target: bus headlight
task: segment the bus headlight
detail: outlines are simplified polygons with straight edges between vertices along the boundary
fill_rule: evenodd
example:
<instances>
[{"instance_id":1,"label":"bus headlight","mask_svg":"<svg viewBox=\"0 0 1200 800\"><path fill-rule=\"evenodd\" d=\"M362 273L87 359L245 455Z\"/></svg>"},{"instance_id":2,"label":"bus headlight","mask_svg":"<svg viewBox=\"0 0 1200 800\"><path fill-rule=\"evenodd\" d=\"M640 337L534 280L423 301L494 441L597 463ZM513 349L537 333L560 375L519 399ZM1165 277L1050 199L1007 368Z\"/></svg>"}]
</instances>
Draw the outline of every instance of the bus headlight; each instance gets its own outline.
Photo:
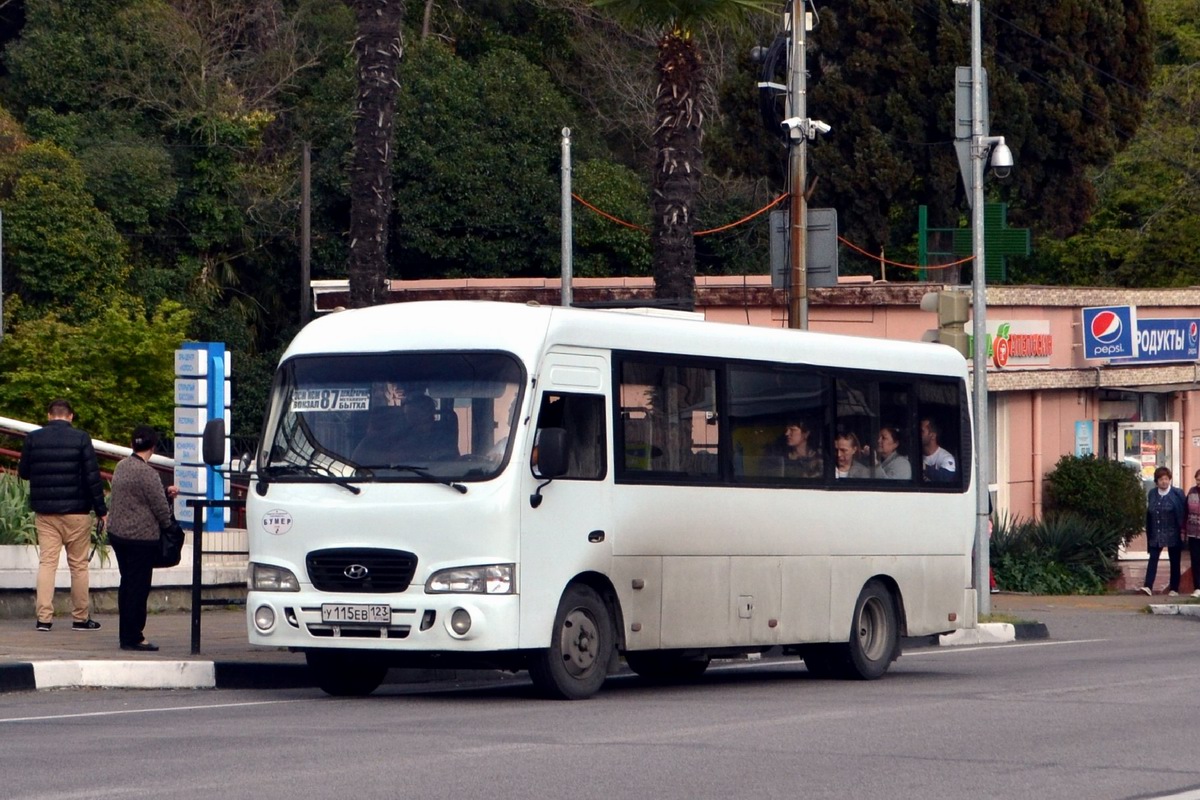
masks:
<instances>
[{"instance_id":1,"label":"bus headlight","mask_svg":"<svg viewBox=\"0 0 1200 800\"><path fill-rule=\"evenodd\" d=\"M275 612L270 606L264 605L256 609L253 617L255 626L259 631L266 632L272 629L275 623Z\"/></svg>"},{"instance_id":2,"label":"bus headlight","mask_svg":"<svg viewBox=\"0 0 1200 800\"><path fill-rule=\"evenodd\" d=\"M249 568L248 585L251 590L266 591L299 592L299 583L294 573L287 569L271 565L251 563Z\"/></svg>"},{"instance_id":3,"label":"bus headlight","mask_svg":"<svg viewBox=\"0 0 1200 800\"><path fill-rule=\"evenodd\" d=\"M436 572L428 580L425 586L426 593L467 593L490 594L515 594L515 564L497 564L449 569Z\"/></svg>"}]
</instances>

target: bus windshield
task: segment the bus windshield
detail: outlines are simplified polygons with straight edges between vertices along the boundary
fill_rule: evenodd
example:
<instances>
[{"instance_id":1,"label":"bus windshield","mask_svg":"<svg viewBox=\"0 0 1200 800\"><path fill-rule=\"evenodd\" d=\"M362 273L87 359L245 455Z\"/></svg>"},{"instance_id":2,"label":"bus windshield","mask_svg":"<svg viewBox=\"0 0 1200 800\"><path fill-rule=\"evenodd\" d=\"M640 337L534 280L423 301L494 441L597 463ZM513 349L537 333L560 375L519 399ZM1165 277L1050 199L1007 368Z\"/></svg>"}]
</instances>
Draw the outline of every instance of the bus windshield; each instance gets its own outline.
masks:
<instances>
[{"instance_id":1,"label":"bus windshield","mask_svg":"<svg viewBox=\"0 0 1200 800\"><path fill-rule=\"evenodd\" d=\"M491 352L423 352L362 355L326 355L299 357L285 362L276 377L264 439L270 445L260 449L259 474L271 480L332 482L486 480L498 474L509 458L511 436L523 384L523 368L513 355Z\"/></svg>"}]
</instances>

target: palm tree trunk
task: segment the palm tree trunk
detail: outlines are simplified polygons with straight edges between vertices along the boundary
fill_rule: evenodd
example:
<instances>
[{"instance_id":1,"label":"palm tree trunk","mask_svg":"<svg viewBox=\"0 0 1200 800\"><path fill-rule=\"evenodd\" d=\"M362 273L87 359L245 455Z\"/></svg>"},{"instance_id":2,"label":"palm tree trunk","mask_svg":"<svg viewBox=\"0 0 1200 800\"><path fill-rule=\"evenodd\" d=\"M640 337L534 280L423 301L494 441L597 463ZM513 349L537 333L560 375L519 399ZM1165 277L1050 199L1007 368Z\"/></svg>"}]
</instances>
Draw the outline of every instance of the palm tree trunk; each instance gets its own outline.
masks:
<instances>
[{"instance_id":1,"label":"palm tree trunk","mask_svg":"<svg viewBox=\"0 0 1200 800\"><path fill-rule=\"evenodd\" d=\"M356 111L350 184L351 201L349 274L351 307L365 307L386 302L388 226L392 201L391 165L393 160L392 139L396 92L399 85L396 76L403 49L400 27L404 11L404 0L348 0L357 17L358 34L354 47L357 64L358 102Z\"/></svg>"},{"instance_id":2,"label":"palm tree trunk","mask_svg":"<svg viewBox=\"0 0 1200 800\"><path fill-rule=\"evenodd\" d=\"M701 146L703 113L699 106L702 81L702 60L691 36L676 30L666 34L659 42L659 85L655 103L657 126L654 136L656 152L652 205L654 218L652 237L655 292L659 300L670 301L678 308L693 310L695 301L695 278L694 203L699 191L702 162Z\"/></svg>"}]
</instances>

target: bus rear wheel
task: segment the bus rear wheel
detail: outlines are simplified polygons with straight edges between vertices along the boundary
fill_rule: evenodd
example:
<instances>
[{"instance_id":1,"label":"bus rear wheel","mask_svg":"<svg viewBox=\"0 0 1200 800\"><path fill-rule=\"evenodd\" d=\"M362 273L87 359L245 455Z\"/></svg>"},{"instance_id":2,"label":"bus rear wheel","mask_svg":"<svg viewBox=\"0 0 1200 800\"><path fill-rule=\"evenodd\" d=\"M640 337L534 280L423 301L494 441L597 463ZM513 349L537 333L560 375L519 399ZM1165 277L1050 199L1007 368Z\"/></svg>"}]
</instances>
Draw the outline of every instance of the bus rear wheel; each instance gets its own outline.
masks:
<instances>
[{"instance_id":1,"label":"bus rear wheel","mask_svg":"<svg viewBox=\"0 0 1200 800\"><path fill-rule=\"evenodd\" d=\"M895 601L890 591L879 580L871 580L863 588L856 603L848 648L847 679L873 680L882 676L899 653L899 627Z\"/></svg>"},{"instance_id":2,"label":"bus rear wheel","mask_svg":"<svg viewBox=\"0 0 1200 800\"><path fill-rule=\"evenodd\" d=\"M615 647L615 634L610 613L602 598L591 588L585 585L573 585L564 593L557 611L549 647L533 654L529 667L531 679L541 693L550 698L572 700L584 699L596 693L605 680Z\"/></svg>"},{"instance_id":3,"label":"bus rear wheel","mask_svg":"<svg viewBox=\"0 0 1200 800\"><path fill-rule=\"evenodd\" d=\"M698 657L688 657L675 654L649 651L650 652L627 652L624 657L630 669L643 678L656 682L687 681L699 678L707 669L710 663L710 658L706 656Z\"/></svg>"},{"instance_id":4,"label":"bus rear wheel","mask_svg":"<svg viewBox=\"0 0 1200 800\"><path fill-rule=\"evenodd\" d=\"M386 664L366 654L360 654L353 651L334 651L310 650L305 653L308 666L314 677L319 688L331 696L365 696L370 694L383 682L388 668Z\"/></svg>"},{"instance_id":5,"label":"bus rear wheel","mask_svg":"<svg viewBox=\"0 0 1200 800\"><path fill-rule=\"evenodd\" d=\"M899 627L895 601L891 593L881 581L871 580L862 589L855 605L849 642L841 643L808 645L800 651L809 673L818 678L836 678L848 680L872 680L881 677L899 654Z\"/></svg>"}]
</instances>

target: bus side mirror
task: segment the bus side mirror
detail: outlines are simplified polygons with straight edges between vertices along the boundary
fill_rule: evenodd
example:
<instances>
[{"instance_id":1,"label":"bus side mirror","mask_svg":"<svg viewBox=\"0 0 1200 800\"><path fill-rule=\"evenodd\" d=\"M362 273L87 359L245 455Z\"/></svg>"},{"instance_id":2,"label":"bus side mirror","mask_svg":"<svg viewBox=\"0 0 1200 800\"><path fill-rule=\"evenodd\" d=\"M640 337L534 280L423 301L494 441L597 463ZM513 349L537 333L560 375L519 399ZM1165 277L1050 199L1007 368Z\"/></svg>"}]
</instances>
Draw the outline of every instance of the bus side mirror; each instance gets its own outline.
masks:
<instances>
[{"instance_id":1,"label":"bus side mirror","mask_svg":"<svg viewBox=\"0 0 1200 800\"><path fill-rule=\"evenodd\" d=\"M531 507L537 509L542 501L542 488L549 484L553 479L566 473L567 469L568 446L565 428L545 428L538 431L535 449L535 462L534 467L537 475L545 480L538 486L530 498Z\"/></svg>"},{"instance_id":2,"label":"bus side mirror","mask_svg":"<svg viewBox=\"0 0 1200 800\"><path fill-rule=\"evenodd\" d=\"M213 419L208 421L203 432L202 447L202 456L205 464L216 467L225 463L226 439L224 419Z\"/></svg>"},{"instance_id":3,"label":"bus side mirror","mask_svg":"<svg viewBox=\"0 0 1200 800\"><path fill-rule=\"evenodd\" d=\"M539 475L546 479L552 479L567 473L567 438L565 429L559 428L545 428L538 431L536 468Z\"/></svg>"}]
</instances>

